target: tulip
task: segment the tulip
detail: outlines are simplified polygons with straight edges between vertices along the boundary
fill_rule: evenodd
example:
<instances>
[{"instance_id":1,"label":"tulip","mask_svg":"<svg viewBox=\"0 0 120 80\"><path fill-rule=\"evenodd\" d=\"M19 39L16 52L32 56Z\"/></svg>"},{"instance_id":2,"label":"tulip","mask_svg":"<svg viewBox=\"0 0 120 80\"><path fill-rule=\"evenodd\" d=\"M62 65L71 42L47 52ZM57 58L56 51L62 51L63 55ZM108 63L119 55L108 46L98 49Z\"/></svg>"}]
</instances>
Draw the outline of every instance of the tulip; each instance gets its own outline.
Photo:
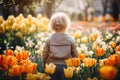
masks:
<instances>
[{"instance_id":1,"label":"tulip","mask_svg":"<svg viewBox=\"0 0 120 80\"><path fill-rule=\"evenodd\" d=\"M22 33L18 31L15 35L19 38L22 38Z\"/></svg>"},{"instance_id":2,"label":"tulip","mask_svg":"<svg viewBox=\"0 0 120 80\"><path fill-rule=\"evenodd\" d=\"M13 50L8 49L7 51L6 49L6 55L11 55L12 57L14 53Z\"/></svg>"},{"instance_id":3,"label":"tulip","mask_svg":"<svg viewBox=\"0 0 120 80\"><path fill-rule=\"evenodd\" d=\"M19 61L23 59L23 54L21 52L17 52L16 55L16 57Z\"/></svg>"},{"instance_id":4,"label":"tulip","mask_svg":"<svg viewBox=\"0 0 120 80\"><path fill-rule=\"evenodd\" d=\"M103 48L96 48L96 55L99 56L103 56L105 52Z\"/></svg>"},{"instance_id":5,"label":"tulip","mask_svg":"<svg viewBox=\"0 0 120 80\"><path fill-rule=\"evenodd\" d=\"M80 60L82 60L86 58L86 54L82 53L80 53L79 56Z\"/></svg>"},{"instance_id":6,"label":"tulip","mask_svg":"<svg viewBox=\"0 0 120 80\"><path fill-rule=\"evenodd\" d=\"M7 56L6 59L6 64L10 66L11 67L18 64L18 61L16 57L12 56Z\"/></svg>"},{"instance_id":7,"label":"tulip","mask_svg":"<svg viewBox=\"0 0 120 80\"><path fill-rule=\"evenodd\" d=\"M22 49L21 54L23 54L23 59L26 60L28 58L29 54L29 52L25 50L23 50Z\"/></svg>"},{"instance_id":8,"label":"tulip","mask_svg":"<svg viewBox=\"0 0 120 80\"><path fill-rule=\"evenodd\" d=\"M91 67L95 65L96 63L96 59L92 58L86 58L84 59L83 60L84 66L89 67Z\"/></svg>"},{"instance_id":9,"label":"tulip","mask_svg":"<svg viewBox=\"0 0 120 80\"><path fill-rule=\"evenodd\" d=\"M12 67L14 75L19 76L22 74L21 68L20 65L16 65Z\"/></svg>"},{"instance_id":10,"label":"tulip","mask_svg":"<svg viewBox=\"0 0 120 80\"><path fill-rule=\"evenodd\" d=\"M114 55L110 55L109 58L111 64L114 65L118 64L119 60L120 60L120 56L117 54L112 54Z\"/></svg>"},{"instance_id":11,"label":"tulip","mask_svg":"<svg viewBox=\"0 0 120 80\"><path fill-rule=\"evenodd\" d=\"M38 21L39 20L42 18L42 14L38 14L37 17Z\"/></svg>"},{"instance_id":12,"label":"tulip","mask_svg":"<svg viewBox=\"0 0 120 80\"><path fill-rule=\"evenodd\" d=\"M91 35L90 33L89 39L90 41L94 41L98 38L98 34L96 33L92 33Z\"/></svg>"},{"instance_id":13,"label":"tulip","mask_svg":"<svg viewBox=\"0 0 120 80\"><path fill-rule=\"evenodd\" d=\"M56 65L55 65L52 63L48 64L50 65L46 64L45 65L45 72L50 74L54 74L54 73L56 69Z\"/></svg>"},{"instance_id":14,"label":"tulip","mask_svg":"<svg viewBox=\"0 0 120 80\"><path fill-rule=\"evenodd\" d=\"M116 49L116 51L120 51L120 46L117 46Z\"/></svg>"},{"instance_id":15,"label":"tulip","mask_svg":"<svg viewBox=\"0 0 120 80\"><path fill-rule=\"evenodd\" d=\"M3 17L1 15L0 17L0 23L1 25L4 21Z\"/></svg>"},{"instance_id":16,"label":"tulip","mask_svg":"<svg viewBox=\"0 0 120 80\"><path fill-rule=\"evenodd\" d=\"M26 32L28 31L25 23L21 23L20 27L20 31L24 34L28 33Z\"/></svg>"},{"instance_id":17,"label":"tulip","mask_svg":"<svg viewBox=\"0 0 120 80\"><path fill-rule=\"evenodd\" d=\"M83 43L87 43L88 42L88 38L87 37L83 37L82 39L81 37L81 42Z\"/></svg>"},{"instance_id":18,"label":"tulip","mask_svg":"<svg viewBox=\"0 0 120 80\"><path fill-rule=\"evenodd\" d=\"M80 59L78 58L74 58L70 59L72 60L73 67L74 65L75 67L80 65Z\"/></svg>"},{"instance_id":19,"label":"tulip","mask_svg":"<svg viewBox=\"0 0 120 80\"><path fill-rule=\"evenodd\" d=\"M45 24L46 25L48 25L49 21L50 20L46 17L42 17L44 18L41 18L41 22Z\"/></svg>"},{"instance_id":20,"label":"tulip","mask_svg":"<svg viewBox=\"0 0 120 80\"><path fill-rule=\"evenodd\" d=\"M81 33L82 32L78 31L74 33L74 37L75 39L79 39L81 37Z\"/></svg>"},{"instance_id":21,"label":"tulip","mask_svg":"<svg viewBox=\"0 0 120 80\"><path fill-rule=\"evenodd\" d=\"M114 42L110 42L110 44L111 48L115 48L116 47L116 43Z\"/></svg>"},{"instance_id":22,"label":"tulip","mask_svg":"<svg viewBox=\"0 0 120 80\"><path fill-rule=\"evenodd\" d=\"M0 34L1 34L5 33L5 29L4 24L3 22L1 25L0 23Z\"/></svg>"},{"instance_id":23,"label":"tulip","mask_svg":"<svg viewBox=\"0 0 120 80\"><path fill-rule=\"evenodd\" d=\"M36 63L32 63L28 65L25 64L24 66L25 68L25 72L28 73L34 74L34 73L37 68L37 64Z\"/></svg>"},{"instance_id":24,"label":"tulip","mask_svg":"<svg viewBox=\"0 0 120 80\"><path fill-rule=\"evenodd\" d=\"M72 78L73 77L73 73L74 71L72 67L67 67L67 69L64 68L64 74L66 78Z\"/></svg>"},{"instance_id":25,"label":"tulip","mask_svg":"<svg viewBox=\"0 0 120 80\"><path fill-rule=\"evenodd\" d=\"M23 14L21 12L18 17L19 17L19 18L21 22L24 18Z\"/></svg>"},{"instance_id":26,"label":"tulip","mask_svg":"<svg viewBox=\"0 0 120 80\"><path fill-rule=\"evenodd\" d=\"M29 73L30 74L27 74L26 80L37 80L35 76L34 75Z\"/></svg>"},{"instance_id":27,"label":"tulip","mask_svg":"<svg viewBox=\"0 0 120 80\"><path fill-rule=\"evenodd\" d=\"M19 30L19 25L17 23L13 23L12 30L17 31Z\"/></svg>"},{"instance_id":28,"label":"tulip","mask_svg":"<svg viewBox=\"0 0 120 80\"><path fill-rule=\"evenodd\" d=\"M0 66L3 66L4 62L4 59L5 55L0 55Z\"/></svg>"},{"instance_id":29,"label":"tulip","mask_svg":"<svg viewBox=\"0 0 120 80\"><path fill-rule=\"evenodd\" d=\"M100 75L103 79L108 80L113 80L117 74L117 68L113 66L104 66L99 68Z\"/></svg>"},{"instance_id":30,"label":"tulip","mask_svg":"<svg viewBox=\"0 0 120 80\"><path fill-rule=\"evenodd\" d=\"M66 65L70 67L73 66L72 61L71 59L66 59L68 60L65 60Z\"/></svg>"},{"instance_id":31,"label":"tulip","mask_svg":"<svg viewBox=\"0 0 120 80\"><path fill-rule=\"evenodd\" d=\"M108 59L103 59L104 65L111 65L111 63L109 59L107 58Z\"/></svg>"}]
</instances>

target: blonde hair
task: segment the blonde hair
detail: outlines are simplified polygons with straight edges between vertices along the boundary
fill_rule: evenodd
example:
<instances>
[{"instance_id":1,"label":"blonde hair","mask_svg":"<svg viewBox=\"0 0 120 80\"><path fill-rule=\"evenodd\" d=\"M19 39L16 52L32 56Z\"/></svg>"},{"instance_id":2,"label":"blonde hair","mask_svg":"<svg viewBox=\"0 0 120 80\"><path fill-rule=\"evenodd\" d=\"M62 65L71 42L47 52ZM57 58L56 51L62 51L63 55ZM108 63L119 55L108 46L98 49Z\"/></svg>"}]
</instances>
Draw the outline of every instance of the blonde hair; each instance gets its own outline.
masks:
<instances>
[{"instance_id":1,"label":"blonde hair","mask_svg":"<svg viewBox=\"0 0 120 80\"><path fill-rule=\"evenodd\" d=\"M63 12L59 12L54 14L53 14L50 20L49 26L54 30L57 32L63 31L69 26L70 26L71 21L69 17L64 13Z\"/></svg>"}]
</instances>

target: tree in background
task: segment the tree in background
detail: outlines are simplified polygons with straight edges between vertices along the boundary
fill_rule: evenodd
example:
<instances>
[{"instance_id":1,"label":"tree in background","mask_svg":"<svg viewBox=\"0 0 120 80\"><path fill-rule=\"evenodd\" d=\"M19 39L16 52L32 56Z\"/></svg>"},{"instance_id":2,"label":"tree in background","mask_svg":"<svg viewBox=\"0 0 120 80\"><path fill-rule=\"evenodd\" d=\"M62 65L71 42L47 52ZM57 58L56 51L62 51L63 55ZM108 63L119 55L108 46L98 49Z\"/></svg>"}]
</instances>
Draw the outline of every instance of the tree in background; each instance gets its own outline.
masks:
<instances>
[{"instance_id":1,"label":"tree in background","mask_svg":"<svg viewBox=\"0 0 120 80\"><path fill-rule=\"evenodd\" d=\"M55 6L59 4L64 0L0 0L0 7L2 10L1 9L2 17L3 15L4 19L8 19L6 18L10 15L18 16L20 13L24 13L23 14L26 18L27 14L30 14L34 16L35 14L34 13L34 9L35 11L36 7L40 7L41 8L42 6L43 10L42 8L43 11L42 12L49 17L50 17L53 11L55 11L52 9L57 7Z\"/></svg>"}]
</instances>

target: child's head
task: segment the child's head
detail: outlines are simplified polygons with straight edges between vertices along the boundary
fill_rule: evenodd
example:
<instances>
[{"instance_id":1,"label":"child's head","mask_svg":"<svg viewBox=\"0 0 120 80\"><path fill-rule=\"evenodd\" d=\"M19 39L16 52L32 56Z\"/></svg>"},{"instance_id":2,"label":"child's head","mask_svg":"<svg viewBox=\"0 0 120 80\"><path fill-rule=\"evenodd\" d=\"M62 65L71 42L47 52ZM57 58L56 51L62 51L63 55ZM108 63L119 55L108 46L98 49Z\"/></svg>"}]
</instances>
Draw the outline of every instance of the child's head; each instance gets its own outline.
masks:
<instances>
[{"instance_id":1,"label":"child's head","mask_svg":"<svg viewBox=\"0 0 120 80\"><path fill-rule=\"evenodd\" d=\"M53 14L50 20L50 27L56 32L61 32L65 31L65 29L69 26L70 22L70 18L64 13L63 12L59 12L54 14Z\"/></svg>"}]
</instances>

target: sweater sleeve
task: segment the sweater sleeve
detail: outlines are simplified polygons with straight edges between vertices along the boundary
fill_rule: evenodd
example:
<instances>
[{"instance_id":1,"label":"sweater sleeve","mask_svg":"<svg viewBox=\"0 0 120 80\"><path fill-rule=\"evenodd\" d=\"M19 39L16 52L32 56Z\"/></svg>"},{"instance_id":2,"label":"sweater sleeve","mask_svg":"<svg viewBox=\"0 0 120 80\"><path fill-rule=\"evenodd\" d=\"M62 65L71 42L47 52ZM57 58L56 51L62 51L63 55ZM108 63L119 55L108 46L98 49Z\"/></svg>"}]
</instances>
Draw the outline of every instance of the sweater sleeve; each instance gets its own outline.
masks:
<instances>
[{"instance_id":1,"label":"sweater sleeve","mask_svg":"<svg viewBox=\"0 0 120 80\"><path fill-rule=\"evenodd\" d=\"M78 57L78 54L77 47L74 41L72 41L71 51L72 57Z\"/></svg>"},{"instance_id":2,"label":"sweater sleeve","mask_svg":"<svg viewBox=\"0 0 120 80\"><path fill-rule=\"evenodd\" d=\"M42 56L44 64L46 63L46 59L47 59L49 55L50 45L49 47L50 42L49 44L49 40L48 38L45 42L45 43L43 47Z\"/></svg>"}]
</instances>

